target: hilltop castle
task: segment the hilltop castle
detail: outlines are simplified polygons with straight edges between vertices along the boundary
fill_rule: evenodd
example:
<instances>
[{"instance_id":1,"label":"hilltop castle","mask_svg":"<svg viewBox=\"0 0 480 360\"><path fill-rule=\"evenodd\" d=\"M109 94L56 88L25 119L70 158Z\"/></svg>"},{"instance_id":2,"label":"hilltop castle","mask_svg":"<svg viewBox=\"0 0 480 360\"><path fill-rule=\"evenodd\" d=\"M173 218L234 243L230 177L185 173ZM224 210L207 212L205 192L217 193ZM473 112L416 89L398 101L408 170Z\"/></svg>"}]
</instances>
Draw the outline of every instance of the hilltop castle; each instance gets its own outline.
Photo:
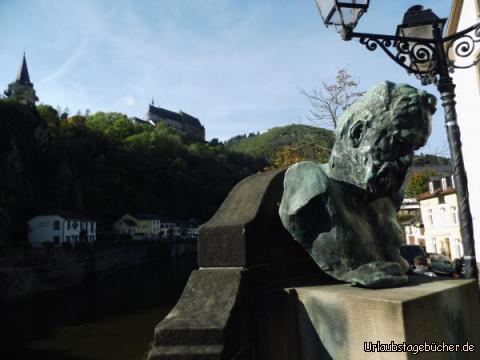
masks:
<instances>
[{"instance_id":1,"label":"hilltop castle","mask_svg":"<svg viewBox=\"0 0 480 360\"><path fill-rule=\"evenodd\" d=\"M32 83L31 83L25 56L25 52L23 55L23 60L15 81L9 84L7 90L4 91L4 94L9 98L16 100L21 103L33 106L38 99Z\"/></svg>"},{"instance_id":2,"label":"hilltop castle","mask_svg":"<svg viewBox=\"0 0 480 360\"><path fill-rule=\"evenodd\" d=\"M145 121L153 125L155 125L160 122L165 124L167 126L182 132L194 138L204 140L205 138L205 129L200 122L199 119L192 116L184 112L180 111L178 113L164 109L159 107L155 107L153 101L151 105L149 105L148 111L145 117Z\"/></svg>"}]
</instances>

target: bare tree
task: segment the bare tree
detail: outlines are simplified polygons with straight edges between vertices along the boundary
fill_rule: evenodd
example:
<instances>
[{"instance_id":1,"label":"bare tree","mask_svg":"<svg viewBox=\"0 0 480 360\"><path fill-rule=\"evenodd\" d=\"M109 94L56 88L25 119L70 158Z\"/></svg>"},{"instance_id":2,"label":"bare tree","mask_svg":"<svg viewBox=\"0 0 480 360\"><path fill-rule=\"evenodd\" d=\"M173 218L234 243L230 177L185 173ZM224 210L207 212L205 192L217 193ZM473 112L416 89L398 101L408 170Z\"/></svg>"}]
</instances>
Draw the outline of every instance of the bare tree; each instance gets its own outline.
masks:
<instances>
[{"instance_id":1,"label":"bare tree","mask_svg":"<svg viewBox=\"0 0 480 360\"><path fill-rule=\"evenodd\" d=\"M359 84L352 77L345 68L340 68L337 73L335 83L331 84L323 82L320 88L313 89L310 92L300 88L300 92L307 97L311 105L310 118L317 126L332 129L336 128L339 117L347 107L351 105L355 100L364 93L357 91Z\"/></svg>"}]
</instances>

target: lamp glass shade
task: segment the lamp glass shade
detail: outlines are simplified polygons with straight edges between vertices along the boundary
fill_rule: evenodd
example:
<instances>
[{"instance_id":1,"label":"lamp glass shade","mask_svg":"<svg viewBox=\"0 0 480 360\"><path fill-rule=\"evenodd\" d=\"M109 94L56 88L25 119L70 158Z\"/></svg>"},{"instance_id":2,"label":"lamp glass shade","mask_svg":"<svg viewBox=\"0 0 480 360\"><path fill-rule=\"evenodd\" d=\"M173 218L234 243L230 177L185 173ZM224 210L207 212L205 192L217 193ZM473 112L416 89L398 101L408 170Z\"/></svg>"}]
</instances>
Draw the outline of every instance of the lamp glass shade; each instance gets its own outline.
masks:
<instances>
[{"instance_id":1,"label":"lamp glass shade","mask_svg":"<svg viewBox=\"0 0 480 360\"><path fill-rule=\"evenodd\" d=\"M412 37L427 39L433 39L433 34L432 29L434 25L439 26L442 33L443 33L443 29L447 19L441 19L429 9L425 9L420 5L416 5L409 8L404 15L402 24L397 27L397 36Z\"/></svg>"},{"instance_id":2,"label":"lamp glass shade","mask_svg":"<svg viewBox=\"0 0 480 360\"><path fill-rule=\"evenodd\" d=\"M368 10L369 0L347 0L343 1L333 0L316 0L316 3L322 18L326 26L330 25L339 26L346 28L353 29L364 12Z\"/></svg>"},{"instance_id":3,"label":"lamp glass shade","mask_svg":"<svg viewBox=\"0 0 480 360\"><path fill-rule=\"evenodd\" d=\"M396 37L401 37L416 38L429 40L433 40L433 30L434 26L438 26L442 32L447 19L441 19L433 13L431 9L425 9L420 5L415 5L408 9L404 16L402 24L397 27ZM433 69L435 57L432 48L421 44L415 41L410 41L406 42L398 41L397 46L398 52L404 54L405 64L421 72L426 72Z\"/></svg>"},{"instance_id":4,"label":"lamp glass shade","mask_svg":"<svg viewBox=\"0 0 480 360\"><path fill-rule=\"evenodd\" d=\"M425 25L420 25L416 26L406 27L399 26L397 30L397 36L407 37L411 37L429 39L433 39L432 26L432 24L427 24Z\"/></svg>"},{"instance_id":5,"label":"lamp glass shade","mask_svg":"<svg viewBox=\"0 0 480 360\"><path fill-rule=\"evenodd\" d=\"M336 1L334 0L316 0L316 3L319 10L321 16L326 26L328 23L330 17L333 12L336 12Z\"/></svg>"}]
</instances>

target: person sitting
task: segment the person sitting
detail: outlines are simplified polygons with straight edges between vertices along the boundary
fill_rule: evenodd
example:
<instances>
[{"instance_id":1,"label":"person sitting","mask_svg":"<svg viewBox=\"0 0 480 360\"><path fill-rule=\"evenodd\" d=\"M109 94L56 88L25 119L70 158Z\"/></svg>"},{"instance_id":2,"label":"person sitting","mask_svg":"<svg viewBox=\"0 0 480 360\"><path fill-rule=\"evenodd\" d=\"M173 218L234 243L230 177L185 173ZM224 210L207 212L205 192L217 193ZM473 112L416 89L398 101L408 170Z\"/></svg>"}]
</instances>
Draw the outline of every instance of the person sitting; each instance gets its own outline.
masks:
<instances>
[{"instance_id":1,"label":"person sitting","mask_svg":"<svg viewBox=\"0 0 480 360\"><path fill-rule=\"evenodd\" d=\"M414 258L414 260L415 269L413 270L414 274L418 274L433 277L438 277L435 273L431 271L431 267L429 265L426 257L422 255L420 255Z\"/></svg>"}]
</instances>

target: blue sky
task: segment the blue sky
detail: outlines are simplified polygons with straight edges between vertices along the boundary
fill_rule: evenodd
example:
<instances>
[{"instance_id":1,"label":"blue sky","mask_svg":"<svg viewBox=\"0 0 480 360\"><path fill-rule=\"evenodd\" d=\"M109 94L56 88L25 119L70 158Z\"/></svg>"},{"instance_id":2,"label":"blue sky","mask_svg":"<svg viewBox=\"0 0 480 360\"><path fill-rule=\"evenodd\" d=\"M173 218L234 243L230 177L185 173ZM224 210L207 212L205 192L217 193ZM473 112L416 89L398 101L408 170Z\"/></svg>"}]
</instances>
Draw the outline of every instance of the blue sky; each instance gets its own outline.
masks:
<instances>
[{"instance_id":1,"label":"blue sky","mask_svg":"<svg viewBox=\"0 0 480 360\"><path fill-rule=\"evenodd\" d=\"M411 77L379 50L373 54L354 41L344 43L332 28L324 28L313 0L117 0L113 1L33 0L0 0L0 16L2 47L0 53L0 88L4 88L14 79L21 60L22 52L26 50L30 75L41 102L55 106L68 107L74 113L79 110L124 112L130 116L143 117L153 96L156 105L175 111L181 110L198 117L205 126L208 140L215 137L225 140L234 135L267 130L272 127L295 123L308 124L309 104L298 88L311 89L325 81L332 82L338 69L346 66L364 90L383 80L408 83L420 87L419 81ZM439 16L448 17L451 1L378 1L372 0L369 11L360 21L357 31L393 34L406 9L417 2L432 8ZM425 150L437 152L446 144L442 110L434 116L433 134ZM429 86L428 91L437 95L435 88Z\"/></svg>"}]
</instances>

